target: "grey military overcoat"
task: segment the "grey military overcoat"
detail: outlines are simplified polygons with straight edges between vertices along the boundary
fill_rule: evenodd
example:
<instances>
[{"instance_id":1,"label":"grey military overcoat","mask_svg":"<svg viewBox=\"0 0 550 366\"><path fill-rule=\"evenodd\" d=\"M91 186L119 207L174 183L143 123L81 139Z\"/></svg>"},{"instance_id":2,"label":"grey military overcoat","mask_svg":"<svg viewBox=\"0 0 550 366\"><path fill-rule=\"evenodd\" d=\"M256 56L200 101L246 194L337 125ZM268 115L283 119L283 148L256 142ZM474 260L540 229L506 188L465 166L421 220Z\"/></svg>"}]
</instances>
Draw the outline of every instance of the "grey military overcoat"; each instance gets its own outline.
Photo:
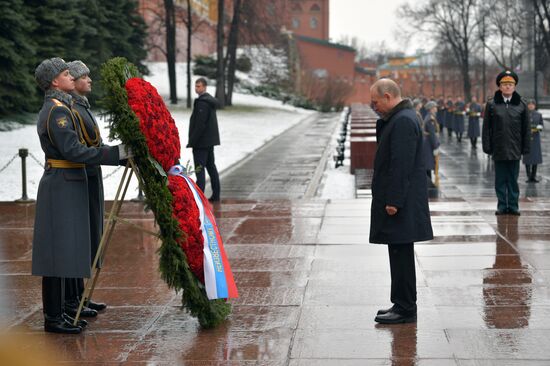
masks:
<instances>
[{"instance_id":1,"label":"grey military overcoat","mask_svg":"<svg viewBox=\"0 0 550 366\"><path fill-rule=\"evenodd\" d=\"M32 253L32 274L38 276L61 277L90 277L90 231L88 181L85 168L54 168L46 164L38 189ZM46 159L66 160L73 163L119 165L119 154L117 146L87 147L75 116L70 109L71 98L68 94L57 91L49 91L38 117L37 128L40 141Z\"/></svg>"},{"instance_id":2,"label":"grey military overcoat","mask_svg":"<svg viewBox=\"0 0 550 366\"><path fill-rule=\"evenodd\" d=\"M86 169L88 184L88 194L89 202L90 224L91 248L91 260L93 261L96 255L103 231L104 221L104 192L101 167L100 165L95 165L87 164ZM77 95L73 95L74 104L73 105L73 111L79 122L87 146L92 147L99 147L103 145L98 124L91 110L87 98ZM98 268L102 262L98 262Z\"/></svg>"},{"instance_id":3,"label":"grey military overcoat","mask_svg":"<svg viewBox=\"0 0 550 366\"><path fill-rule=\"evenodd\" d=\"M530 115L531 129L531 137L530 152L523 155L523 163L527 165L535 165L542 164L543 160L542 160L541 137L541 131L537 129L538 124L544 126L544 122L541 113L537 111L532 111L528 114Z\"/></svg>"}]
</instances>

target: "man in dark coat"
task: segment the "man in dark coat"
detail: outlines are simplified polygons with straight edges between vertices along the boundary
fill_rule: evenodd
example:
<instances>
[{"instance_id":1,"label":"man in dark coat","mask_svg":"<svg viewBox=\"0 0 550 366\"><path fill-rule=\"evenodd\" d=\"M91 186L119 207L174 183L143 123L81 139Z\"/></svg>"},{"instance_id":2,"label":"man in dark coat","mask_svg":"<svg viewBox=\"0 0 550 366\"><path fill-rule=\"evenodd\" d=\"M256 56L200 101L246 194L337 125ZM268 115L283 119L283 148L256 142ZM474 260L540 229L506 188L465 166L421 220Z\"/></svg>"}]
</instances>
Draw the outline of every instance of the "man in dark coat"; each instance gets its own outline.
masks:
<instances>
[{"instance_id":1,"label":"man in dark coat","mask_svg":"<svg viewBox=\"0 0 550 366\"><path fill-rule=\"evenodd\" d=\"M370 236L369 241L373 243L388 244L391 278L391 308L378 311L375 321L388 324L412 322L416 322L416 284L414 250L414 242L433 239L429 209L426 170L422 159L423 141L423 133L410 100L401 98L401 91L395 82L389 79L381 79L371 87L371 97L373 108L383 117L378 120L376 129L378 146L375 157L372 185L372 198Z\"/></svg>"},{"instance_id":2,"label":"man in dark coat","mask_svg":"<svg viewBox=\"0 0 550 366\"><path fill-rule=\"evenodd\" d=\"M431 171L436 169L436 159L439 153L439 148L440 144L438 134L438 127L436 117L438 106L434 101L429 101L425 107L428 112L422 123L423 139L423 149L422 154L429 182L432 184L431 177Z\"/></svg>"},{"instance_id":3,"label":"man in dark coat","mask_svg":"<svg viewBox=\"0 0 550 366\"><path fill-rule=\"evenodd\" d=\"M530 125L527 106L515 89L519 77L512 70L505 70L498 75L496 81L499 88L495 93L494 97L487 102L484 115L482 133L483 151L492 156L495 163L495 189L498 200L496 215L520 215L518 200L519 196L518 178L521 155L529 153L531 135L530 130Z\"/></svg>"},{"instance_id":4,"label":"man in dark coat","mask_svg":"<svg viewBox=\"0 0 550 366\"><path fill-rule=\"evenodd\" d=\"M443 132L446 109L446 108L443 95L442 94L437 102L438 108L438 109L436 117L439 128L439 132L441 133Z\"/></svg>"},{"instance_id":5,"label":"man in dark coat","mask_svg":"<svg viewBox=\"0 0 550 366\"><path fill-rule=\"evenodd\" d=\"M447 132L449 140L453 139L452 138L452 133L454 118L454 110L455 110L453 101L449 98L447 102L447 105L445 119L445 127L447 128Z\"/></svg>"},{"instance_id":6,"label":"man in dark coat","mask_svg":"<svg viewBox=\"0 0 550 366\"><path fill-rule=\"evenodd\" d=\"M74 90L74 79L69 73L67 64L60 58L45 59L35 70L35 78L41 89L45 91L44 105L38 115L37 130L46 161L44 173L40 181L37 196L32 255L32 275L43 277L42 282L43 309L45 318L44 327L45 331L50 332L75 334L80 333L85 322L73 327L71 317L64 313L64 290L65 278L90 277L90 226L87 176L85 168L87 164L119 165L119 161L128 156L123 145L94 147L87 147L77 119L70 108L72 104L72 97L68 93Z\"/></svg>"},{"instance_id":7,"label":"man in dark coat","mask_svg":"<svg viewBox=\"0 0 550 366\"><path fill-rule=\"evenodd\" d=\"M220 104L216 99L206 92L207 82L205 78L199 78L195 84L195 92L200 96L195 99L193 111L190 119L189 132L189 139L187 147L193 148L193 154L198 186L204 193L205 187L205 167L209 174L213 193L209 200L215 202L220 200L220 186L219 175L215 163L214 150L214 146L220 145L220 140L216 110Z\"/></svg>"},{"instance_id":8,"label":"man in dark coat","mask_svg":"<svg viewBox=\"0 0 550 366\"><path fill-rule=\"evenodd\" d=\"M477 99L474 95L471 99L471 102L468 109L468 115L469 119L468 128L468 136L470 139L472 148L475 149L477 148L477 139L480 135L480 125L479 120L481 115L482 107L477 103Z\"/></svg>"},{"instance_id":9,"label":"man in dark coat","mask_svg":"<svg viewBox=\"0 0 550 366\"><path fill-rule=\"evenodd\" d=\"M98 124L91 110L90 104L86 96L92 91L92 82L89 68L80 60L68 62L69 71L75 82L75 89L71 94L73 101L73 112L78 120L86 145L90 147L98 147L103 146ZM104 194L101 165L87 165L86 170L88 185L88 192L90 216L91 256L92 265L96 255L103 231L104 215ZM65 285L65 312L75 317L84 287L83 278L74 279L68 278ZM106 309L106 304L89 300L88 305L81 310L80 317L95 317L98 311Z\"/></svg>"},{"instance_id":10,"label":"man in dark coat","mask_svg":"<svg viewBox=\"0 0 550 366\"><path fill-rule=\"evenodd\" d=\"M536 179L537 166L542 163L541 138L541 133L544 123L541 113L536 110L536 103L534 100L530 100L528 104L529 114L531 126L531 141L529 154L523 155L523 163L525 164L527 176L528 178L526 182L531 183L537 183L540 181Z\"/></svg>"}]
</instances>

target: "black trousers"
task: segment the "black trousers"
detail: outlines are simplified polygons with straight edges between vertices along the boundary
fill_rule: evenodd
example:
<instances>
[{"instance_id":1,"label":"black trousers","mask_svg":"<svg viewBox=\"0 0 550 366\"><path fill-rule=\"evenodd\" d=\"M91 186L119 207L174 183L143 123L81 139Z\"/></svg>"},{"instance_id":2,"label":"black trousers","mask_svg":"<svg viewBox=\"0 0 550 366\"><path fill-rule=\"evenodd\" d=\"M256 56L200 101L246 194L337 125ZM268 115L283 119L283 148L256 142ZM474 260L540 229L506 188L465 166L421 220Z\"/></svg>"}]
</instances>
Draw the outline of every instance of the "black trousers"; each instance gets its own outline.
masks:
<instances>
[{"instance_id":1,"label":"black trousers","mask_svg":"<svg viewBox=\"0 0 550 366\"><path fill-rule=\"evenodd\" d=\"M213 199L220 199L220 186L219 175L215 163L214 151L214 147L207 148L194 148L193 153L195 168L201 167L200 171L196 172L197 180L197 185L204 193L205 189L205 170L207 171L210 177L211 184L213 193L212 196Z\"/></svg>"},{"instance_id":2,"label":"black trousers","mask_svg":"<svg viewBox=\"0 0 550 366\"><path fill-rule=\"evenodd\" d=\"M64 310L65 294L65 279L58 277L42 277L42 290L43 310L44 314L48 317L53 318L61 316Z\"/></svg>"},{"instance_id":3,"label":"black trousers","mask_svg":"<svg viewBox=\"0 0 550 366\"><path fill-rule=\"evenodd\" d=\"M83 278L65 278L65 303L79 303L81 296L84 291L84 283Z\"/></svg>"},{"instance_id":4,"label":"black trousers","mask_svg":"<svg viewBox=\"0 0 550 366\"><path fill-rule=\"evenodd\" d=\"M408 243L406 244L392 244L388 245L390 263L391 281L391 294L390 301L396 306L398 311L408 314L416 313L416 303L417 299L416 286L415 261L414 254L414 243Z\"/></svg>"}]
</instances>

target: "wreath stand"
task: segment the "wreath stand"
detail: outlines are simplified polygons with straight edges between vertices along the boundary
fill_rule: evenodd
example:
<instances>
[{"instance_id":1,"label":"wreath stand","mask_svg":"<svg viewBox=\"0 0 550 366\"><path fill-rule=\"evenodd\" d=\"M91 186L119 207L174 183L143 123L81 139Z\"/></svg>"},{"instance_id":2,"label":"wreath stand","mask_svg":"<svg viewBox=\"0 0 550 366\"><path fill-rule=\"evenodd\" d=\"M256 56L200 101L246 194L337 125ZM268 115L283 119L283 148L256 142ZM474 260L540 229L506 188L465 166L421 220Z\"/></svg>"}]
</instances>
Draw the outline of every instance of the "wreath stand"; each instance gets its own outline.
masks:
<instances>
[{"instance_id":1,"label":"wreath stand","mask_svg":"<svg viewBox=\"0 0 550 366\"><path fill-rule=\"evenodd\" d=\"M95 256L92 267L92 275L89 279L85 281L85 286L73 324L76 326L80 317L81 312L84 306L88 305L94 290L101 271L96 265L104 259L106 251L110 242L117 220L137 227L138 226L127 220L123 219L118 216L128 188L133 173L136 174L140 188L143 188L141 177L139 176L137 168L132 158L129 158L117 190L113 204ZM138 227L143 231L158 237L158 234Z\"/></svg>"}]
</instances>

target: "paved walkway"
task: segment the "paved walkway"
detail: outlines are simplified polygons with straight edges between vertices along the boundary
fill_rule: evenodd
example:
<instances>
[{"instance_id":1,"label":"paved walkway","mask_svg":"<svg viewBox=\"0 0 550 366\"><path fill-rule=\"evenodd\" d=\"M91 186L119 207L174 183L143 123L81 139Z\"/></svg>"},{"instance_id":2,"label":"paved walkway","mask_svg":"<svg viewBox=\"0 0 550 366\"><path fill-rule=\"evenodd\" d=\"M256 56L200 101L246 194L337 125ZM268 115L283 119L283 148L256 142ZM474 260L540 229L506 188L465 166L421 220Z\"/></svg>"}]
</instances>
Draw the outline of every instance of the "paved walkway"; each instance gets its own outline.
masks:
<instances>
[{"instance_id":1,"label":"paved walkway","mask_svg":"<svg viewBox=\"0 0 550 366\"><path fill-rule=\"evenodd\" d=\"M262 200L246 198L224 199L215 209L240 291L231 319L215 330L200 330L196 321L179 308L180 298L166 287L159 277L156 240L127 226L117 227L98 287L96 299L108 302L109 308L89 325L83 335L61 336L43 333L41 329L40 280L29 276L34 205L0 204L0 321L13 332L23 336L22 344L14 348L34 353L49 344L58 360L89 365L312 365L500 365L550 365L550 229L549 164L541 167L542 182L534 187L522 184L521 217L494 216L495 203L489 162L480 154L471 154L468 143L444 142L442 149L442 183L440 195L430 203L436 239L416 246L419 311L417 324L382 326L373 321L377 309L389 305L389 274L386 247L368 244L370 203L368 199L329 201L314 199L292 199ZM136 203L125 203L123 216L152 230L154 220Z\"/></svg>"}]
</instances>

